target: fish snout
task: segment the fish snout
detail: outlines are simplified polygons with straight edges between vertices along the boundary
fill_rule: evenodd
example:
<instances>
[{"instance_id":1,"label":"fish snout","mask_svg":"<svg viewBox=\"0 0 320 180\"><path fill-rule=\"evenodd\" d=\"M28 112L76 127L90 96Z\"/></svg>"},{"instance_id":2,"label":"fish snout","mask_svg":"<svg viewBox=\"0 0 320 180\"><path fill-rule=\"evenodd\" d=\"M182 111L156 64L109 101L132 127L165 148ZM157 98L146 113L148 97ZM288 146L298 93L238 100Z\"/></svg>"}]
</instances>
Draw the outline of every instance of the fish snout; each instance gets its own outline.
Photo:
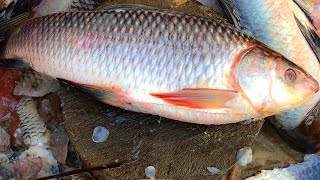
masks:
<instances>
[{"instance_id":1,"label":"fish snout","mask_svg":"<svg viewBox=\"0 0 320 180\"><path fill-rule=\"evenodd\" d=\"M309 86L308 89L312 92L317 93L319 90L319 82L317 80L313 79L312 79L310 83L309 82Z\"/></svg>"}]
</instances>

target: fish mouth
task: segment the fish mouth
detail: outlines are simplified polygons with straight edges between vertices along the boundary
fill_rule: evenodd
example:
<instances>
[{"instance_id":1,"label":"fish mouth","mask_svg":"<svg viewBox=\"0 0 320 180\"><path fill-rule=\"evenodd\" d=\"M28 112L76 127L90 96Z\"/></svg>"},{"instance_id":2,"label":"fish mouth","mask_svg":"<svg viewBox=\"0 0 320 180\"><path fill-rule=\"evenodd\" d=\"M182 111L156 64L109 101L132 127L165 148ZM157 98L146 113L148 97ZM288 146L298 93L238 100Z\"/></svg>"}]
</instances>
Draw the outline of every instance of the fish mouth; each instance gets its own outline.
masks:
<instances>
[{"instance_id":1,"label":"fish mouth","mask_svg":"<svg viewBox=\"0 0 320 180\"><path fill-rule=\"evenodd\" d=\"M310 90L316 93L319 91L319 84L317 80L313 79L312 84L310 86Z\"/></svg>"}]
</instances>

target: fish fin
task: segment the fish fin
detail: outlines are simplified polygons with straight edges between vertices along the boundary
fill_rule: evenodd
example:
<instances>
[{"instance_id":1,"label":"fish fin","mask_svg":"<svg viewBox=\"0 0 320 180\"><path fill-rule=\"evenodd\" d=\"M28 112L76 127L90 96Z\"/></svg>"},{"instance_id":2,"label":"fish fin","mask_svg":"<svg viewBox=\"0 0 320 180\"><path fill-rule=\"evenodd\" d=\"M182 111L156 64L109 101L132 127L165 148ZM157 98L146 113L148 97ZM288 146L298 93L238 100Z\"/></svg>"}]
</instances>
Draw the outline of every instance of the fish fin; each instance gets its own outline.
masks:
<instances>
[{"instance_id":1,"label":"fish fin","mask_svg":"<svg viewBox=\"0 0 320 180\"><path fill-rule=\"evenodd\" d=\"M73 11L90 11L98 8L101 4L101 2L97 0L73 0L73 1L70 6L70 10Z\"/></svg>"},{"instance_id":2,"label":"fish fin","mask_svg":"<svg viewBox=\"0 0 320 180\"><path fill-rule=\"evenodd\" d=\"M312 4L313 6L312 0L293 0L297 6L299 6L300 9L308 16L312 15L311 14Z\"/></svg>"},{"instance_id":3,"label":"fish fin","mask_svg":"<svg viewBox=\"0 0 320 180\"><path fill-rule=\"evenodd\" d=\"M317 58L319 63L320 63L320 39L319 37L313 28L306 25L303 25L301 21L294 15L295 19L300 30L302 34L303 34L309 45L315 54Z\"/></svg>"},{"instance_id":4,"label":"fish fin","mask_svg":"<svg viewBox=\"0 0 320 180\"><path fill-rule=\"evenodd\" d=\"M114 88L116 87L109 88L101 87L92 85L76 83L68 80L58 78L59 80L68 84L70 84L76 88L77 89L99 101L107 103L111 105L122 107L124 106L126 96L122 93L120 88Z\"/></svg>"},{"instance_id":5,"label":"fish fin","mask_svg":"<svg viewBox=\"0 0 320 180\"><path fill-rule=\"evenodd\" d=\"M236 27L240 29L239 23L239 19L234 13L231 6L229 1L227 0L217 0L222 8L224 12L224 14L225 14L228 21Z\"/></svg>"},{"instance_id":6,"label":"fish fin","mask_svg":"<svg viewBox=\"0 0 320 180\"><path fill-rule=\"evenodd\" d=\"M186 107L194 109L215 109L228 108L227 102L230 100L234 99L238 95L237 92L229 90L225 90L209 89L199 88L201 89L183 89L179 91L170 93L151 93L151 96L159 98L170 104L177 106Z\"/></svg>"},{"instance_id":7,"label":"fish fin","mask_svg":"<svg viewBox=\"0 0 320 180\"><path fill-rule=\"evenodd\" d=\"M107 10L105 11L116 10L123 10L140 9L144 9L155 10L159 10L159 8L151 6L139 4L114 4L116 5L105 6L107 7L102 7L101 10Z\"/></svg>"},{"instance_id":8,"label":"fish fin","mask_svg":"<svg viewBox=\"0 0 320 180\"><path fill-rule=\"evenodd\" d=\"M15 70L21 70L25 71L32 70L32 68L27 64L21 60L15 59L0 59L0 69Z\"/></svg>"}]
</instances>

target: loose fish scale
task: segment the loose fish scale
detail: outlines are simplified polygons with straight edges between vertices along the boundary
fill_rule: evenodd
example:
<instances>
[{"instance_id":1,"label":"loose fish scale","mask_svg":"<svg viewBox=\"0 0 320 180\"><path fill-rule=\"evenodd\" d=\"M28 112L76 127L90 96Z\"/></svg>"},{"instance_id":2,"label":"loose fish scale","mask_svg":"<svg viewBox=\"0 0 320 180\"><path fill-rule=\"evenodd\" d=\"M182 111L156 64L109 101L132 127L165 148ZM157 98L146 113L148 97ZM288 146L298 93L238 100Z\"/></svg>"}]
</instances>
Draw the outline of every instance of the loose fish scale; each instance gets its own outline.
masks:
<instances>
[{"instance_id":1,"label":"loose fish scale","mask_svg":"<svg viewBox=\"0 0 320 180\"><path fill-rule=\"evenodd\" d=\"M6 53L6 58L23 57L36 71L46 73L54 77L70 80L78 83L119 88L130 98L135 97L132 101L136 103L139 107L129 106L124 108L128 109L157 114L162 112L172 118L183 117L185 121L194 121L194 117L208 121L212 120L212 110L190 110L164 105L154 105L153 109L146 108L147 103L154 104L161 103L162 101L149 95L150 93L163 92L173 92L185 88L233 89L229 83L229 75L234 56L250 42L248 38L236 32L229 26L221 25L203 18L198 18L186 15L159 12L155 11L124 10L122 11L88 12L81 12L61 13L33 19L20 28L9 40ZM244 116L250 116L253 110L247 107L242 107L248 111L246 115L240 114L228 117L225 123ZM223 119L224 114L217 114L218 119Z\"/></svg>"}]
</instances>

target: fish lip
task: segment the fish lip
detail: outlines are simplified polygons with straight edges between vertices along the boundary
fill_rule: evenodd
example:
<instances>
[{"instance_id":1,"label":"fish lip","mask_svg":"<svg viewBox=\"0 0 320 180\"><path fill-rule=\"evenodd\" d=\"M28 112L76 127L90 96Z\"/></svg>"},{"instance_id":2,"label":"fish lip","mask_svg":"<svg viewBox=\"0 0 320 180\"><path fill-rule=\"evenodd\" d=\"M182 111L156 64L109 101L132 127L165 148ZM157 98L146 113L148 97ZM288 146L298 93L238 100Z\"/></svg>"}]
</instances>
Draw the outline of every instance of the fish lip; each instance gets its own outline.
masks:
<instances>
[{"instance_id":1,"label":"fish lip","mask_svg":"<svg viewBox=\"0 0 320 180\"><path fill-rule=\"evenodd\" d=\"M319 90L319 84L316 80L315 82L315 92L316 94Z\"/></svg>"}]
</instances>

